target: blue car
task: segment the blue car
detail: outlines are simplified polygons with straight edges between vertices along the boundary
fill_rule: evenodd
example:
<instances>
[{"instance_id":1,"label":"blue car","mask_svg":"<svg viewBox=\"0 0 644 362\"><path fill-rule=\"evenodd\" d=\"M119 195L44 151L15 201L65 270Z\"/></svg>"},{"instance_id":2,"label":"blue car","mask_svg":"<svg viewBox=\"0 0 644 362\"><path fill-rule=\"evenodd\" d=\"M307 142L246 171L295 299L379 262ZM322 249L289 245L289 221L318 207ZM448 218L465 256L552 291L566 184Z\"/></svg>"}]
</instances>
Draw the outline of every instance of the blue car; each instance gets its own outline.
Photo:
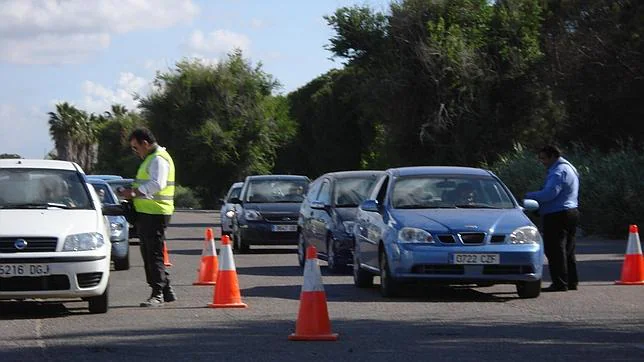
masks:
<instances>
[{"instance_id":1,"label":"blue car","mask_svg":"<svg viewBox=\"0 0 644 362\"><path fill-rule=\"evenodd\" d=\"M111 216L107 216L109 221L111 248L112 248L111 255L115 270L127 270L130 268L129 249L129 227L128 223L123 215L119 215ZM87 182L92 185L103 205L119 205L119 201L117 197L106 181L101 179L88 177Z\"/></svg>"},{"instance_id":2,"label":"blue car","mask_svg":"<svg viewBox=\"0 0 644 362\"><path fill-rule=\"evenodd\" d=\"M319 177L309 185L309 192L301 204L298 222L298 261L300 266L305 266L305 251L308 246L315 246L318 252L318 258L327 261L329 270L334 273L344 270L353 260L353 252L354 240L353 236L355 215L361 202L368 197L375 183L384 172L363 170L361 171L344 171L327 173Z\"/></svg>"},{"instance_id":3,"label":"blue car","mask_svg":"<svg viewBox=\"0 0 644 362\"><path fill-rule=\"evenodd\" d=\"M357 287L368 287L372 285L374 275L380 275L380 291L383 296L390 297L398 294L406 281L425 281L449 284L488 286L495 284L515 284L520 298L534 298L540 295L543 260L543 248L540 233L524 212L538 209L538 202L524 199L522 207L500 179L491 172L483 169L459 167L407 167L389 169L376 185L368 199L363 202L358 210L355 227L355 247L353 265L354 282Z\"/></svg>"}]
</instances>

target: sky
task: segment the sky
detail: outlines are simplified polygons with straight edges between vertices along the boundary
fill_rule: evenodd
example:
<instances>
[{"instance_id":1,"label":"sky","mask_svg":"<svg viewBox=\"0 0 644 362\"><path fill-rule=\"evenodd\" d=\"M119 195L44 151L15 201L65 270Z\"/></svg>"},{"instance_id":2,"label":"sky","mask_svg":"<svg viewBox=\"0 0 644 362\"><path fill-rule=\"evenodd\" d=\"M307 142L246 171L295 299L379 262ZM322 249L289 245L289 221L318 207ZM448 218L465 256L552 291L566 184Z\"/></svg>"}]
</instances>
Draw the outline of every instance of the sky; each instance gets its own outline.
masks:
<instances>
[{"instance_id":1,"label":"sky","mask_svg":"<svg viewBox=\"0 0 644 362\"><path fill-rule=\"evenodd\" d=\"M0 0L0 153L14 153L26 158L43 158L55 147L49 135L48 112L55 111L56 103L66 101L88 112L103 113L115 102L136 110L135 94L146 95L157 71L166 71L183 58L198 58L202 61L214 64L232 50L238 47L253 64L262 63L264 71L273 75L283 85L279 92L285 94L297 89L330 69L342 67L342 59L331 59L332 54L324 48L335 33L323 18L342 6L365 5L381 11L387 10L388 0L96 0Z\"/></svg>"}]
</instances>

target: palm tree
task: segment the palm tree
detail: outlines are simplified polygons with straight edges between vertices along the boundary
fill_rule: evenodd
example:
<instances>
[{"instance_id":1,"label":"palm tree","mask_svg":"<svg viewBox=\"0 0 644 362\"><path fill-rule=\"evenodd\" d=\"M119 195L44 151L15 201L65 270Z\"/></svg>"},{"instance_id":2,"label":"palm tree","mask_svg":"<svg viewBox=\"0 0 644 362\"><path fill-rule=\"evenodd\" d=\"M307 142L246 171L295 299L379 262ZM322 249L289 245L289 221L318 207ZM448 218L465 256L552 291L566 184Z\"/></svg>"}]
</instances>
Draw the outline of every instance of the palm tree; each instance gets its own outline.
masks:
<instances>
[{"instance_id":1,"label":"palm tree","mask_svg":"<svg viewBox=\"0 0 644 362\"><path fill-rule=\"evenodd\" d=\"M50 133L54 141L57 155L57 159L70 161L78 163L87 173L91 170L96 161L97 151L97 128L101 121L102 116L97 116L93 114L89 115L84 111L80 110L66 102L56 104L56 112L48 112L49 117Z\"/></svg>"}]
</instances>

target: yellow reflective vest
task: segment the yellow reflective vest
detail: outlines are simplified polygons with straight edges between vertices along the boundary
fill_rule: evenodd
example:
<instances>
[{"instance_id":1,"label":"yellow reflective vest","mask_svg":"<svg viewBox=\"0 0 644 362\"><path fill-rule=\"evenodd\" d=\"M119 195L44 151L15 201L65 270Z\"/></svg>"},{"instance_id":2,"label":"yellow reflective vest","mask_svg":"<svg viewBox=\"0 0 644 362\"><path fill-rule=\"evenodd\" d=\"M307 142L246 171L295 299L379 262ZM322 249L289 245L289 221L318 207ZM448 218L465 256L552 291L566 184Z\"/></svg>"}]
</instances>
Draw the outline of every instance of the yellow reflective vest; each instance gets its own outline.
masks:
<instances>
[{"instance_id":1,"label":"yellow reflective vest","mask_svg":"<svg viewBox=\"0 0 644 362\"><path fill-rule=\"evenodd\" d=\"M135 210L140 213L159 215L171 215L174 210L175 176L175 169L173 161L171 157L167 151L159 146L156 150L148 155L141 164L137 172L133 187L136 188L142 184L150 180L150 176L148 170L151 161L156 157L161 157L169 163L169 169L166 187L152 195L152 199L145 196L138 196L133 199Z\"/></svg>"}]
</instances>

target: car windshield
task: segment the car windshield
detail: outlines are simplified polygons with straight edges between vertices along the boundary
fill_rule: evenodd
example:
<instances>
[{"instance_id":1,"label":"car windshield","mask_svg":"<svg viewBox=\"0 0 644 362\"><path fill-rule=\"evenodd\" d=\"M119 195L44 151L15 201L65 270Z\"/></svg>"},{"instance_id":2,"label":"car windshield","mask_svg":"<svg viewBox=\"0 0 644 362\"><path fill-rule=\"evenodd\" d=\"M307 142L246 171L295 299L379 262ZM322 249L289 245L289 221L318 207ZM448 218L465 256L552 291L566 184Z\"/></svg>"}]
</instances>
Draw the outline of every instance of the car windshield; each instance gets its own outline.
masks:
<instances>
[{"instance_id":1,"label":"car windshield","mask_svg":"<svg viewBox=\"0 0 644 362\"><path fill-rule=\"evenodd\" d=\"M0 170L0 208L5 209L55 208L72 209L92 209L91 199L85 186L83 177L75 171L51 169L34 169L9 168Z\"/></svg>"},{"instance_id":2,"label":"car windshield","mask_svg":"<svg viewBox=\"0 0 644 362\"><path fill-rule=\"evenodd\" d=\"M117 204L116 200L115 200L111 191L108 185L104 184L97 184L93 183L90 185L92 185L96 192L102 204Z\"/></svg>"},{"instance_id":3,"label":"car windshield","mask_svg":"<svg viewBox=\"0 0 644 362\"><path fill-rule=\"evenodd\" d=\"M400 209L445 208L485 208L502 209L514 207L511 197L506 190L496 179L489 177L472 177L457 175L451 176L426 175L422 176L411 176L398 178L393 186L392 199L392 207Z\"/></svg>"},{"instance_id":4,"label":"car windshield","mask_svg":"<svg viewBox=\"0 0 644 362\"><path fill-rule=\"evenodd\" d=\"M128 179L122 179L120 180L111 180L107 181L108 184L112 190L116 195L119 195L118 190L119 187L131 187L132 183L132 180ZM123 199L119 198L119 200L126 200L124 199Z\"/></svg>"},{"instance_id":5,"label":"car windshield","mask_svg":"<svg viewBox=\"0 0 644 362\"><path fill-rule=\"evenodd\" d=\"M232 199L233 198L238 198L240 197L241 187L236 187L231 190L229 195L227 199L228 200Z\"/></svg>"},{"instance_id":6,"label":"car windshield","mask_svg":"<svg viewBox=\"0 0 644 362\"><path fill-rule=\"evenodd\" d=\"M336 180L335 187L335 197L334 202L337 207L356 207L367 198L377 179L376 175L368 175L370 176L361 177L341 178Z\"/></svg>"},{"instance_id":7,"label":"car windshield","mask_svg":"<svg viewBox=\"0 0 644 362\"><path fill-rule=\"evenodd\" d=\"M244 201L254 203L298 203L302 202L306 192L308 184L307 180L280 180L274 179L272 180L253 180L249 182Z\"/></svg>"}]
</instances>

